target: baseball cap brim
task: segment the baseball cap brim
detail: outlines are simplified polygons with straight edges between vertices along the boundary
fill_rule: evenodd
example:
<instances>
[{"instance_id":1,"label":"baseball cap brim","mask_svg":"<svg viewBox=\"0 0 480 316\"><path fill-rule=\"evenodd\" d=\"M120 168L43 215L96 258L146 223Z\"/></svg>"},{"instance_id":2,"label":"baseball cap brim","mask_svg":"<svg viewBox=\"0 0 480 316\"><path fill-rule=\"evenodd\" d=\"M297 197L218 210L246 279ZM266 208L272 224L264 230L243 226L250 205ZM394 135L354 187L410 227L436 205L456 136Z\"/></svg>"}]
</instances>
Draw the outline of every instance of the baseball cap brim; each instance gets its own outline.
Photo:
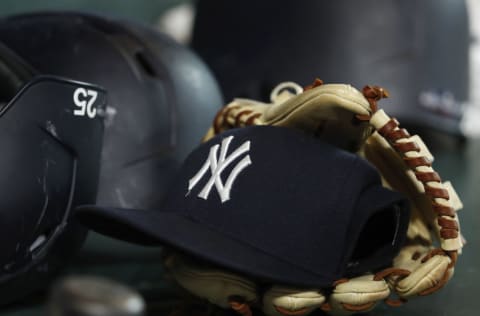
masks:
<instances>
[{"instance_id":1,"label":"baseball cap brim","mask_svg":"<svg viewBox=\"0 0 480 316\"><path fill-rule=\"evenodd\" d=\"M323 275L315 271L308 270L291 263L288 258L281 258L271 255L255 246L218 232L213 227L209 227L203 223L199 223L192 218L175 210L142 210L111 208L107 208L95 206L84 206L77 208L76 214L80 221L97 232L126 241L144 245L157 246L167 245L179 249L199 258L234 271L264 280L279 283L316 287L328 287L343 275ZM390 209L394 205L402 212L406 212L401 218L401 222L397 224L400 235L404 235L408 225L408 220L409 209L401 195L383 188L376 188L364 194L356 207L367 208L359 211L373 214ZM404 240L398 240L393 252L398 251ZM361 234L361 227L355 229L354 234ZM322 271L321 266L317 271Z\"/></svg>"},{"instance_id":2,"label":"baseball cap brim","mask_svg":"<svg viewBox=\"0 0 480 316\"><path fill-rule=\"evenodd\" d=\"M83 206L77 209L77 217L90 228L105 235L129 242L151 246L171 246L204 260L237 272L268 280L278 280L278 276L283 274L285 283L300 284L311 286L330 285L334 280L322 275L312 275L311 271L304 270L286 261L283 261L249 245L219 233L214 230L199 224L187 217L180 216L175 212L161 212L155 211L112 208L104 208L93 206Z\"/></svg>"}]
</instances>

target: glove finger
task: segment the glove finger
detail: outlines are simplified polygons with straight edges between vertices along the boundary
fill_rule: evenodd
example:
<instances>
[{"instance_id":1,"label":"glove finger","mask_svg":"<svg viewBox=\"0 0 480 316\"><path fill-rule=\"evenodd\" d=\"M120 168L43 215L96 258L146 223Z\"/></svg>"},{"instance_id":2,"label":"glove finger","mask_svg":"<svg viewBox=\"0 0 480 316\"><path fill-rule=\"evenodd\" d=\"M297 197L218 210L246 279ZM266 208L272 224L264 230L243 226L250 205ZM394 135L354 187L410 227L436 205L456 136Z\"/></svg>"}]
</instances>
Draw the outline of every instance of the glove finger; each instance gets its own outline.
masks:
<instances>
[{"instance_id":1,"label":"glove finger","mask_svg":"<svg viewBox=\"0 0 480 316\"><path fill-rule=\"evenodd\" d=\"M406 299L418 295L424 295L444 285L453 275L453 268L450 268L451 258L445 255L435 255L424 262L422 259L426 257L434 248L420 245L411 245L404 247L394 261L394 267L407 270L412 272L407 277L389 276L387 279L392 288L399 297Z\"/></svg>"},{"instance_id":2,"label":"glove finger","mask_svg":"<svg viewBox=\"0 0 480 316\"><path fill-rule=\"evenodd\" d=\"M204 139L205 140L227 129L252 125L267 125L288 127L306 131L308 133L313 134L344 149L356 151L372 131L368 122L359 122L352 124L356 115L370 115L370 109L369 104L362 94L350 85L342 84L325 84L311 89L297 95L292 95L279 99L279 103L268 104L246 99L236 99L220 111L214 119L213 126Z\"/></svg>"},{"instance_id":3,"label":"glove finger","mask_svg":"<svg viewBox=\"0 0 480 316\"><path fill-rule=\"evenodd\" d=\"M332 293L329 298L329 302L332 309L330 313L336 315L347 315L362 312L366 312L374 308L378 302L382 301L390 295L390 290L388 284L382 279L378 281L374 280L374 275L366 275L350 279L335 286Z\"/></svg>"},{"instance_id":4,"label":"glove finger","mask_svg":"<svg viewBox=\"0 0 480 316\"><path fill-rule=\"evenodd\" d=\"M191 293L216 305L223 308L232 308L232 299L234 299L236 304L241 301L245 302L247 305L257 301L257 292L256 285L251 281L235 274L218 269L211 268L198 265L182 256L178 254L171 254L166 260L165 264L171 277L181 286Z\"/></svg>"},{"instance_id":5,"label":"glove finger","mask_svg":"<svg viewBox=\"0 0 480 316\"><path fill-rule=\"evenodd\" d=\"M307 315L317 308L318 308L325 302L326 298L320 290L309 290L278 286L274 286L267 291L266 291L263 297L263 312L267 315L271 316L300 315Z\"/></svg>"}]
</instances>

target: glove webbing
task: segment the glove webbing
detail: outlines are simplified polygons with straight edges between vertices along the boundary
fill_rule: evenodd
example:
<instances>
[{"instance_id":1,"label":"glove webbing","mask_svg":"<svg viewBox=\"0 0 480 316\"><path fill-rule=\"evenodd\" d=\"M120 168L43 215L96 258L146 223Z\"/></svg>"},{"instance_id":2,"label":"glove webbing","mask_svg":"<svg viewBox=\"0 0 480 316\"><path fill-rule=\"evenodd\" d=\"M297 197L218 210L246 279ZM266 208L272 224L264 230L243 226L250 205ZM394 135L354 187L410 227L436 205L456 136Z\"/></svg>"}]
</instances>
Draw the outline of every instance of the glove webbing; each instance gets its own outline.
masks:
<instances>
[{"instance_id":1,"label":"glove webbing","mask_svg":"<svg viewBox=\"0 0 480 316\"><path fill-rule=\"evenodd\" d=\"M446 217L455 218L455 210L450 206L442 205L435 201L435 199L449 199L449 194L447 190L443 188L433 187L427 183L442 183L441 179L438 173L434 171L430 172L426 172L418 171L418 167L425 166L431 167L431 162L425 157L416 157L414 158L406 157L405 153L411 151L419 152L420 148L414 142L400 143L395 142L401 139L411 138L409 134L405 129L398 129L399 123L394 119L390 119L390 121L377 131L385 138L386 138L393 147L402 157L404 161L414 172L417 179L423 184L426 194L431 197L433 210L438 216L437 222L441 228L440 235L443 239L453 239L458 237L459 229L457 222Z\"/></svg>"},{"instance_id":2,"label":"glove webbing","mask_svg":"<svg viewBox=\"0 0 480 316\"><path fill-rule=\"evenodd\" d=\"M430 197L433 211L437 214L437 222L440 227L440 235L442 239L454 239L458 237L459 233L459 226L455 220L456 212L448 203L442 203L442 199L447 201L450 199L448 191L441 186L442 181L438 173L431 169L432 165L431 161L424 156L416 157L410 157L405 153L410 152L420 152L420 147L414 142L408 140L411 136L406 129L399 128L399 123L395 118L390 118L388 122L379 128L376 127L379 134L383 136L400 156L409 168L414 171L416 179L422 183L426 195ZM377 101L389 96L383 88L367 86L362 90L365 96L371 105L372 113L378 112ZM433 255L443 252L451 256L453 264L456 260L456 255L457 251L448 251L438 248ZM429 167L430 171L422 171L422 167ZM363 117L356 117L363 120Z\"/></svg>"},{"instance_id":3,"label":"glove webbing","mask_svg":"<svg viewBox=\"0 0 480 316\"><path fill-rule=\"evenodd\" d=\"M387 118L387 122L380 126L374 126L377 131L390 145L402 159L407 166L414 172L416 179L422 183L426 195L430 197L432 208L437 216L437 222L440 228L440 237L444 240L457 238L459 234L459 227L455 220L456 212L454 208L449 205L448 200L450 199L448 191L441 185L442 181L438 173L433 170L431 161L424 156L416 157L408 157L407 152L421 152L420 147L413 141L409 140L411 136L406 129L400 128L397 120L389 117L382 113ZM242 106L231 106L224 108L218 112L213 122L215 134L219 133L225 128L224 124L231 125L236 127L261 124L257 119L263 114L250 110L240 110ZM448 280L448 272L456 263L458 254L457 250L449 251L439 248L432 250L421 259L423 264L436 255L445 255L450 257L451 261L442 279L434 286L418 294L425 295L435 292L446 284ZM373 115L378 112L377 100L390 96L385 89L375 86L365 86L363 92L370 105L371 115L356 115L357 120L371 122ZM397 283L412 273L408 270L396 268L388 268L374 274L374 280L379 281L390 276L398 276ZM243 316L251 316L250 303L246 302L240 298L232 298L229 306ZM354 312L360 312L369 310L375 302L359 305L341 304L345 309ZM399 306L406 302L405 298L393 299L389 298L384 301L390 306ZM300 310L294 312L281 309L276 309L282 314L289 316L296 316L301 315L306 311ZM304 88L308 90L323 84L322 80L317 80L311 85ZM326 302L319 308L325 311L331 310L330 304ZM348 279L342 279L335 282L333 286L349 281ZM420 260L420 254L416 253L412 256L412 260ZM234 120L228 121L231 112ZM428 172L423 168L428 166Z\"/></svg>"},{"instance_id":4,"label":"glove webbing","mask_svg":"<svg viewBox=\"0 0 480 316\"><path fill-rule=\"evenodd\" d=\"M407 140L411 137L407 130L399 127L399 123L395 118L390 118L387 123L380 127L374 126L381 136L385 138L392 147L400 156L406 165L414 172L416 179L422 183L426 195L430 197L432 208L437 216L437 222L440 227L440 237L445 240L458 238L459 232L459 226L455 220L456 212L452 207L448 205L449 195L448 191L441 185L442 181L438 173L433 170L431 161L424 156L416 157L411 157L407 156L406 152L420 152L420 148L415 142ZM458 254L457 250L447 251L441 248L435 248L422 258L422 263L426 262L435 255L445 255L451 257L451 262L441 281L433 287L418 294L420 295L426 295L436 291L445 285L448 279L447 271L453 267L457 260ZM359 120L370 120L374 114L378 111L377 100L388 97L388 93L382 88L375 86L366 86L363 90L364 95L370 104L372 112L371 117L357 116ZM423 171L421 167L429 167L430 171Z\"/></svg>"},{"instance_id":5,"label":"glove webbing","mask_svg":"<svg viewBox=\"0 0 480 316\"><path fill-rule=\"evenodd\" d=\"M240 315L243 316L252 316L252 313L251 308L249 304L243 297L235 296L230 296L228 302L229 304L232 309Z\"/></svg>"}]
</instances>

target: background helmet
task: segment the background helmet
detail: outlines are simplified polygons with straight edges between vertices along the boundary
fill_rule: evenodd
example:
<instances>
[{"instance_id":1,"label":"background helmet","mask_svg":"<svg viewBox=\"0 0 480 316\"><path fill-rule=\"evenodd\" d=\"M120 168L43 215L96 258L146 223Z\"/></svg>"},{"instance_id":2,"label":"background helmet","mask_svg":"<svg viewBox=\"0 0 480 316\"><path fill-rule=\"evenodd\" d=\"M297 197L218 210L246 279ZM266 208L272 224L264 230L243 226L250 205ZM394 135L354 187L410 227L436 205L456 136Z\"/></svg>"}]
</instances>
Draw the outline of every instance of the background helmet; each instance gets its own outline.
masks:
<instances>
[{"instance_id":1,"label":"background helmet","mask_svg":"<svg viewBox=\"0 0 480 316\"><path fill-rule=\"evenodd\" d=\"M101 139L99 116L89 122L98 124L93 127L83 124L80 128L62 117L61 123L82 137L84 147L78 149L68 143L62 153L66 160L62 170L75 163L81 164L80 155L91 155L91 170L77 173L78 180L85 179L84 190L88 191L88 198L76 200L68 181L61 178L65 173L59 171L58 177L48 177L47 185L58 188L58 194L49 198L52 207L60 208L67 199L69 210L78 204L92 203L97 192L97 203L103 205L150 208L157 207L176 168L192 148L200 141L216 112L223 102L215 81L206 67L195 55L166 37L138 24L90 15L69 12L30 14L0 20L0 41L3 48L0 52L0 102L10 102L6 108L17 108L17 103L23 100L25 111L10 119L17 123L31 117L42 121L45 130L49 115L41 108L56 103L61 111L68 112L64 108L82 110L75 102L74 91L57 92L54 86L41 86L34 91L44 97L35 95L25 100L17 96L38 78L32 74L45 74L64 77L101 86L108 92L108 104L98 109L105 123L98 188L96 184L98 165L94 169L93 162L99 156ZM44 194L40 194L44 184L40 176L39 184L31 183L39 192L37 200L24 199L27 187L11 186L6 176L27 177L31 169L45 167L38 160L38 154L28 152L34 145L42 149L40 135L57 139L40 128L32 129L31 140L19 137L15 138L2 131L3 140L2 160L7 150L18 152L10 161L9 170L3 162L2 188L0 232L1 249L9 248L10 254L2 250L0 272L0 302L6 302L31 290L34 284L41 284L69 254L79 247L84 237L83 230L70 228L57 236L53 247L38 262L28 259L32 266L13 275L4 269L18 248L25 252L42 232L36 233L36 221L43 212ZM76 93L77 102L85 105L85 117L88 117L88 105L91 101L90 90L98 91L95 106L105 103L105 94L101 88L81 87L85 90ZM9 237L5 228L13 224L35 236L25 239L16 235ZM8 112L3 110L0 119L0 129L5 129L3 123ZM45 161L56 159L51 152L44 150ZM44 214L45 221L56 212L50 211ZM31 224L21 228L25 219ZM60 136L60 128L53 124ZM50 234L50 225L44 229ZM70 232L76 238L67 238ZM69 220L69 226L77 226ZM64 143L53 143L59 147ZM42 175L42 169L37 172Z\"/></svg>"},{"instance_id":2,"label":"background helmet","mask_svg":"<svg viewBox=\"0 0 480 316\"><path fill-rule=\"evenodd\" d=\"M219 0L198 0L192 46L211 67L221 84L225 98L244 97L267 101L271 90L281 81L295 81L308 86L317 76L326 82L348 82L360 89L367 84L382 86L388 90L392 98L381 102L386 111L413 127L427 127L448 132L460 136L460 123L464 108L469 99L469 54L470 36L466 1L432 0L397 0L379 1L375 0L353 1L347 0L327 1L305 0L300 6L298 1L286 0L279 5L275 0L231 2Z\"/></svg>"}]
</instances>

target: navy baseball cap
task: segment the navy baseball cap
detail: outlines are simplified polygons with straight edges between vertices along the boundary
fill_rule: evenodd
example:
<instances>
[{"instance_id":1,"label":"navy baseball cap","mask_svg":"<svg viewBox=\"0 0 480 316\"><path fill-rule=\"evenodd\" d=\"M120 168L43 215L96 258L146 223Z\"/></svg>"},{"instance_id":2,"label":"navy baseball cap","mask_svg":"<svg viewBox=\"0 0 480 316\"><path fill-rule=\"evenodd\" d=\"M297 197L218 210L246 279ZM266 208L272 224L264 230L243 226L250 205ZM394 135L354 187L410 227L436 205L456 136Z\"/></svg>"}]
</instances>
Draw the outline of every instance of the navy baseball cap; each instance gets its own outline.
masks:
<instances>
[{"instance_id":1,"label":"navy baseball cap","mask_svg":"<svg viewBox=\"0 0 480 316\"><path fill-rule=\"evenodd\" d=\"M230 270L270 282L318 287L331 286L337 279L380 269L389 266L405 240L409 217L408 202L399 193L383 188L378 172L367 161L356 155L339 149L298 131L281 127L254 126L230 130L202 144L189 155L178 174L161 210L138 210L83 206L77 209L77 215L83 223L98 232L127 241L148 245L165 245L173 247Z\"/></svg>"}]
</instances>

